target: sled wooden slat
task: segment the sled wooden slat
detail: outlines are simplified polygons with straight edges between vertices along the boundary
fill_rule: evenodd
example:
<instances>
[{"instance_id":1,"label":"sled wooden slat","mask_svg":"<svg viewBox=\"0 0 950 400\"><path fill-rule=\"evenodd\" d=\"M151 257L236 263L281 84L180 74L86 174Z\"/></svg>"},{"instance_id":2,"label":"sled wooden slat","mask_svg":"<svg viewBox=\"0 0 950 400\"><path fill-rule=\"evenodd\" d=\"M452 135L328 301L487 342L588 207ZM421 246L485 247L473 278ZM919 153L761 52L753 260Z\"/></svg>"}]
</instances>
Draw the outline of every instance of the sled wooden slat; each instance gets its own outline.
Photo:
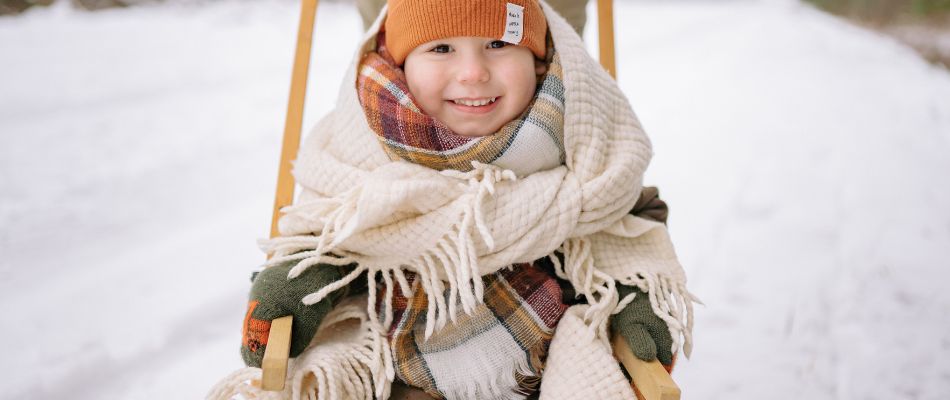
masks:
<instances>
[{"instance_id":1,"label":"sled wooden slat","mask_svg":"<svg viewBox=\"0 0 950 400\"><path fill-rule=\"evenodd\" d=\"M602 66L612 77L617 78L616 71L614 37L613 4L613 0L597 0L598 28L599 50L599 59Z\"/></svg>"},{"instance_id":2,"label":"sled wooden slat","mask_svg":"<svg viewBox=\"0 0 950 400\"><path fill-rule=\"evenodd\" d=\"M623 364L632 378L633 383L638 391L638 400L680 400L681 391L662 364L656 360L650 362L642 361L634 355L623 337L615 334L611 342L615 357Z\"/></svg>"},{"instance_id":3,"label":"sled wooden slat","mask_svg":"<svg viewBox=\"0 0 950 400\"><path fill-rule=\"evenodd\" d=\"M262 380L261 385L262 389L272 391L278 391L283 390L288 366L291 333L292 329L292 316L285 316L273 320L269 333L268 340L262 362Z\"/></svg>"},{"instance_id":4,"label":"sled wooden slat","mask_svg":"<svg viewBox=\"0 0 950 400\"><path fill-rule=\"evenodd\" d=\"M280 160L270 236L273 238L279 236L278 223L281 208L292 204L294 195L294 179L291 173L292 163L299 147L301 132L314 28L314 23L318 0L302 0L301 11L288 105L283 136L281 156Z\"/></svg>"},{"instance_id":5,"label":"sled wooden slat","mask_svg":"<svg viewBox=\"0 0 950 400\"><path fill-rule=\"evenodd\" d=\"M284 131L272 220L270 238L279 237L278 224L281 209L293 203L295 181L291 173L292 163L299 148L311 53L315 20L318 0L302 0L292 78ZM271 391L282 391L287 372L292 324L292 316L286 316L273 320L269 334L262 365L261 389Z\"/></svg>"}]
</instances>

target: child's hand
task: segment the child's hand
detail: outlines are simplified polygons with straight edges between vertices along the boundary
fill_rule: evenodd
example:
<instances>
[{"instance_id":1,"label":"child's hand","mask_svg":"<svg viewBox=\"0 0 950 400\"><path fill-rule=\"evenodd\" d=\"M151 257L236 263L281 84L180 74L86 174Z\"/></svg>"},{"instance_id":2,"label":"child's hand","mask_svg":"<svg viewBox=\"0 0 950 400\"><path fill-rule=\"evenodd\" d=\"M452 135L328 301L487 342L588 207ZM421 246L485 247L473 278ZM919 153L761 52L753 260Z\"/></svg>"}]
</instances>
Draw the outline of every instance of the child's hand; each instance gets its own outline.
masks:
<instances>
[{"instance_id":1,"label":"child's hand","mask_svg":"<svg viewBox=\"0 0 950 400\"><path fill-rule=\"evenodd\" d=\"M651 361L657 359L664 365L671 365L673 360L672 347L673 341L665 322L656 315L652 309L648 295L635 287L618 285L618 289L621 299L631 293L637 293L633 301L622 311L611 318L611 327L613 332L624 337L636 357L645 361Z\"/></svg>"},{"instance_id":2,"label":"child's hand","mask_svg":"<svg viewBox=\"0 0 950 400\"><path fill-rule=\"evenodd\" d=\"M266 268L254 277L247 311L243 325L243 334L241 350L242 357L247 366L260 367L266 346L272 319L292 315L293 319L291 338L290 357L296 357L308 346L324 316L330 311L337 296L332 295L313 305L305 305L300 301L303 297L341 278L342 274L339 267L321 264L313 266L294 279L288 281L287 276L294 263L288 263Z\"/></svg>"}]
</instances>

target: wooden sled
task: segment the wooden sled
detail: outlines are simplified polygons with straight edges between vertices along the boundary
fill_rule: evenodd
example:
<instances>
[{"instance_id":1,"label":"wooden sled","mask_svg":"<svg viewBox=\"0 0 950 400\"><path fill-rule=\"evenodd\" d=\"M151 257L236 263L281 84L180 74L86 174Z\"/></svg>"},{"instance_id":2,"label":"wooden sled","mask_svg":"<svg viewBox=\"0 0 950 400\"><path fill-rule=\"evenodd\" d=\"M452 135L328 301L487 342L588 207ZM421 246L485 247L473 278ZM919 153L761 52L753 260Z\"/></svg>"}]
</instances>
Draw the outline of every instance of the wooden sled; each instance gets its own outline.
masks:
<instances>
[{"instance_id":1,"label":"wooden sled","mask_svg":"<svg viewBox=\"0 0 950 400\"><path fill-rule=\"evenodd\" d=\"M299 148L315 18L318 0L302 0L301 11L289 101L285 124L275 200L272 217L271 238L279 236L277 225L281 209L293 203L295 184L291 171L292 162ZM621 363L636 384L634 390L639 400L679 400L681 392L665 368L656 360L648 362L637 359L623 339L616 336L611 341L615 356ZM274 320L269 331L268 342L262 362L262 378L260 384L263 390L278 391L283 390L286 378L289 356L291 332L293 322L291 315ZM616 79L614 51L613 0L597 0L600 63Z\"/></svg>"}]
</instances>

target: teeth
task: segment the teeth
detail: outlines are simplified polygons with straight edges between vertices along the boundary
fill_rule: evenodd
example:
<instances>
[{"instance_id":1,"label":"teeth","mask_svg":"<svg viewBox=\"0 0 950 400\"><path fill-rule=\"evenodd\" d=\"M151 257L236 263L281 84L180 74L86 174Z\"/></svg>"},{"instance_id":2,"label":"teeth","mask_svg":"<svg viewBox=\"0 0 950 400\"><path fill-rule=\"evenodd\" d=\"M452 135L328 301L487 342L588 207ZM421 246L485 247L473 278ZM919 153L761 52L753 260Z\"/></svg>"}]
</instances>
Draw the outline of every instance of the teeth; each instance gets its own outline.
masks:
<instances>
[{"instance_id":1,"label":"teeth","mask_svg":"<svg viewBox=\"0 0 950 400\"><path fill-rule=\"evenodd\" d=\"M475 100L457 99L452 101L456 104L468 106L483 106L492 103L496 101L497 97L488 98Z\"/></svg>"}]
</instances>

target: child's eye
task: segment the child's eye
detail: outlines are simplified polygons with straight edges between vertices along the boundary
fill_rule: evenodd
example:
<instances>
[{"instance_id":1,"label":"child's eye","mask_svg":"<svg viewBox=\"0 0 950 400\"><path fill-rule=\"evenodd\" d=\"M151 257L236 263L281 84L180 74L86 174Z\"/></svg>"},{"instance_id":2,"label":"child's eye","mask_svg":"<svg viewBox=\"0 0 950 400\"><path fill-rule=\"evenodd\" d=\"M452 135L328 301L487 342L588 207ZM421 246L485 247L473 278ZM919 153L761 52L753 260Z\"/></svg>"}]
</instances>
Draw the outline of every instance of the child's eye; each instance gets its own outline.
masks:
<instances>
[{"instance_id":1,"label":"child's eye","mask_svg":"<svg viewBox=\"0 0 950 400\"><path fill-rule=\"evenodd\" d=\"M431 52L438 53L449 53L451 50L450 46L445 44L441 44L433 46L429 51Z\"/></svg>"},{"instance_id":2,"label":"child's eye","mask_svg":"<svg viewBox=\"0 0 950 400\"><path fill-rule=\"evenodd\" d=\"M492 49L496 49L505 47L509 45L509 43L500 40L496 40L489 43L488 47Z\"/></svg>"}]
</instances>

